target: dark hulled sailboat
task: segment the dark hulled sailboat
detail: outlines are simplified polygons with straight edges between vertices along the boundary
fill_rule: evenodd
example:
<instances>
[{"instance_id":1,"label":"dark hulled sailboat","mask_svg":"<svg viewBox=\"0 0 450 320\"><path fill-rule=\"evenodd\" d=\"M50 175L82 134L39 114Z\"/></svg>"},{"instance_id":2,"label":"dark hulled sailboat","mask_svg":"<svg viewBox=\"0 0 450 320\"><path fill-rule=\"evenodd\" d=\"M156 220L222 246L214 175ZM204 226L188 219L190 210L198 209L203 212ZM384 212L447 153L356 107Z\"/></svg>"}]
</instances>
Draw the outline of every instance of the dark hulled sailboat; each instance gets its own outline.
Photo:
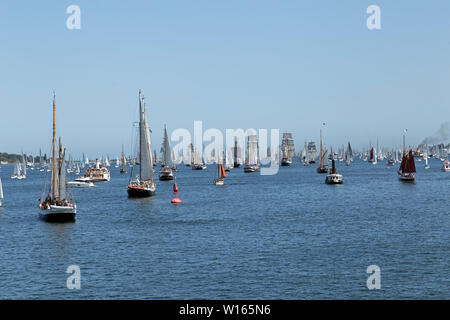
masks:
<instances>
[{"instance_id":1,"label":"dark hulled sailboat","mask_svg":"<svg viewBox=\"0 0 450 320\"><path fill-rule=\"evenodd\" d=\"M151 146L148 123L147 124L145 105L141 96L141 91L139 91L139 139L138 162L139 170L136 176L134 178L133 176L136 166L133 166L129 183L127 187L127 190L129 197L148 197L154 195L156 190L156 185L154 181L153 160L151 150Z\"/></svg>"},{"instance_id":2,"label":"dark hulled sailboat","mask_svg":"<svg viewBox=\"0 0 450 320\"><path fill-rule=\"evenodd\" d=\"M51 171L51 179L49 191L45 199L44 197L44 193L42 193L39 205L40 211L40 217L44 220L50 222L74 221L76 214L76 205L66 184L65 150L62 146L60 138L59 141L59 146L57 149L56 136L56 123L55 112L56 108L55 103L55 96L54 94L53 103L53 127L52 148Z\"/></svg>"}]
</instances>

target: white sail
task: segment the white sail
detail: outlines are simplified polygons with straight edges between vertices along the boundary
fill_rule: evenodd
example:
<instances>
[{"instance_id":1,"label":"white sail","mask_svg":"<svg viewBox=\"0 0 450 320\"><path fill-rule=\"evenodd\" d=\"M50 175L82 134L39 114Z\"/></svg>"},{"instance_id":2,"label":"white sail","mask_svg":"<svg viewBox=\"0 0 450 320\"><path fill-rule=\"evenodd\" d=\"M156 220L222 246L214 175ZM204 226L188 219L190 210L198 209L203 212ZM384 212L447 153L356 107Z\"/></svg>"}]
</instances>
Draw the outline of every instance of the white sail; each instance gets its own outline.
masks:
<instances>
[{"instance_id":1,"label":"white sail","mask_svg":"<svg viewBox=\"0 0 450 320\"><path fill-rule=\"evenodd\" d=\"M257 150L258 146L257 141L257 136L255 135L249 135L248 137L247 152L248 150L247 159L247 164L250 165L258 165L258 159Z\"/></svg>"},{"instance_id":2,"label":"white sail","mask_svg":"<svg viewBox=\"0 0 450 320\"><path fill-rule=\"evenodd\" d=\"M162 150L161 150L163 154L162 166L168 167L171 168L173 163L172 162L172 152L171 150L167 132L166 126L164 126L164 133Z\"/></svg>"},{"instance_id":3,"label":"white sail","mask_svg":"<svg viewBox=\"0 0 450 320\"><path fill-rule=\"evenodd\" d=\"M145 104L140 96L139 107L140 105L140 117L139 126L140 134L139 149L140 177L141 181L153 180L154 176L153 167L153 160L151 150L151 144L148 125L146 118Z\"/></svg>"}]
</instances>

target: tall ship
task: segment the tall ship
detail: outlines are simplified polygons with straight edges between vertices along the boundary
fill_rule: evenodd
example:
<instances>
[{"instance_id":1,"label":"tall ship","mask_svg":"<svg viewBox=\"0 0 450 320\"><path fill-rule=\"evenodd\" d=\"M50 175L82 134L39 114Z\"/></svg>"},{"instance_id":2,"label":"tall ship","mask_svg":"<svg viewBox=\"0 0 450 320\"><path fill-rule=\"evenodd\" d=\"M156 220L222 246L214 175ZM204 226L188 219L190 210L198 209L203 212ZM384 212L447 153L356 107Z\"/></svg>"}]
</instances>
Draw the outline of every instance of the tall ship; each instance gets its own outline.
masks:
<instances>
[{"instance_id":1,"label":"tall ship","mask_svg":"<svg viewBox=\"0 0 450 320\"><path fill-rule=\"evenodd\" d=\"M295 151L294 142L292 135L292 133L288 133L286 131L283 135L281 146L282 157L281 158L281 166L291 166Z\"/></svg>"},{"instance_id":2,"label":"tall ship","mask_svg":"<svg viewBox=\"0 0 450 320\"><path fill-rule=\"evenodd\" d=\"M57 149L56 136L56 120L55 116L56 108L55 96L54 94L53 103L53 128L52 147L51 170L51 180L47 196L44 199L44 191L41 196L39 206L41 218L46 221L71 221L75 220L76 212L76 204L66 184L65 151L62 146L60 138L59 141L59 145Z\"/></svg>"},{"instance_id":3,"label":"tall ship","mask_svg":"<svg viewBox=\"0 0 450 320\"><path fill-rule=\"evenodd\" d=\"M232 149L233 159L233 166L234 168L238 168L241 165L242 161L242 149L239 147L237 137L235 137L234 146Z\"/></svg>"},{"instance_id":4,"label":"tall ship","mask_svg":"<svg viewBox=\"0 0 450 320\"><path fill-rule=\"evenodd\" d=\"M139 115L138 154L137 156L138 164L132 167L131 175L127 190L129 197L146 197L153 196L156 191L156 185L154 179L153 161L152 157L150 135L146 115L145 105L143 102L143 98L141 95L141 90L139 90ZM139 166L138 169L135 167Z\"/></svg>"},{"instance_id":5,"label":"tall ship","mask_svg":"<svg viewBox=\"0 0 450 320\"><path fill-rule=\"evenodd\" d=\"M403 136L403 154L402 159L399 170L398 171L398 178L402 181L410 181L410 182L415 180L415 176L416 170L414 156L412 150L407 151L406 153L405 142L405 133Z\"/></svg>"},{"instance_id":6,"label":"tall ship","mask_svg":"<svg viewBox=\"0 0 450 320\"><path fill-rule=\"evenodd\" d=\"M308 148L307 148L309 156L309 163L312 164L316 162L316 155L317 151L316 147L315 142L312 141L308 143Z\"/></svg>"},{"instance_id":7,"label":"tall ship","mask_svg":"<svg viewBox=\"0 0 450 320\"><path fill-rule=\"evenodd\" d=\"M258 157L258 145L257 136L255 135L248 135L247 146L247 155L246 162L244 168L244 172L250 173L259 170Z\"/></svg>"},{"instance_id":8,"label":"tall ship","mask_svg":"<svg viewBox=\"0 0 450 320\"><path fill-rule=\"evenodd\" d=\"M317 168L317 172L320 173L326 173L328 172L328 168L327 157L322 138L322 129L320 129L320 141L319 160L319 164Z\"/></svg>"},{"instance_id":9,"label":"tall ship","mask_svg":"<svg viewBox=\"0 0 450 320\"><path fill-rule=\"evenodd\" d=\"M120 173L123 174L127 173L127 165L126 167L127 162L124 151L124 145L122 145L121 159L120 162L121 166L120 169Z\"/></svg>"},{"instance_id":10,"label":"tall ship","mask_svg":"<svg viewBox=\"0 0 450 320\"><path fill-rule=\"evenodd\" d=\"M159 173L159 178L162 182L163 181L173 180L174 177L172 167L173 169L172 155L167 132L166 125L165 124L164 129L163 144L161 150L162 154L161 169Z\"/></svg>"}]
</instances>

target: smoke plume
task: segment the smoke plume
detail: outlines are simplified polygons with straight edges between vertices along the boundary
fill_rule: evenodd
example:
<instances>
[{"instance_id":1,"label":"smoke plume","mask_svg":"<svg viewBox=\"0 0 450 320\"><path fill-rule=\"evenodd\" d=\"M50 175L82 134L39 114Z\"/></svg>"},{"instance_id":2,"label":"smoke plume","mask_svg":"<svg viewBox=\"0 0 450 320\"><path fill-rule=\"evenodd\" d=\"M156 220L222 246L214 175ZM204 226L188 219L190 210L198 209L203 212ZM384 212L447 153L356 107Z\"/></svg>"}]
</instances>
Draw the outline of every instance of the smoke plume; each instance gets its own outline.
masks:
<instances>
[{"instance_id":1,"label":"smoke plume","mask_svg":"<svg viewBox=\"0 0 450 320\"><path fill-rule=\"evenodd\" d=\"M426 138L422 141L422 144L428 144L430 145L442 143L446 142L450 137L450 122L446 122L441 124L439 130L433 135Z\"/></svg>"}]
</instances>

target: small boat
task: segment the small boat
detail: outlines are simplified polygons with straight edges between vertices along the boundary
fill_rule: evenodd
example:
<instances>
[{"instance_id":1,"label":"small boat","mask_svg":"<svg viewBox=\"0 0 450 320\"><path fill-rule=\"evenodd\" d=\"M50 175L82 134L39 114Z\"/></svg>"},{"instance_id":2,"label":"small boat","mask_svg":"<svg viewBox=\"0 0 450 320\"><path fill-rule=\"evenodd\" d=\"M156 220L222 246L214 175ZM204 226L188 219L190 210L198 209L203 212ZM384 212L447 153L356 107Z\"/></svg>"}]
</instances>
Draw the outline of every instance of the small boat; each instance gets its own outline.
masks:
<instances>
[{"instance_id":1,"label":"small boat","mask_svg":"<svg viewBox=\"0 0 450 320\"><path fill-rule=\"evenodd\" d=\"M404 153L400 167L398 171L398 178L403 181L414 181L415 179L416 167L415 169L414 157L412 152L411 149L408 153Z\"/></svg>"},{"instance_id":2,"label":"small boat","mask_svg":"<svg viewBox=\"0 0 450 320\"><path fill-rule=\"evenodd\" d=\"M226 178L226 174L223 166L222 163L219 163L218 166L218 178L213 181L216 186L223 186L224 184L224 178Z\"/></svg>"},{"instance_id":3,"label":"small boat","mask_svg":"<svg viewBox=\"0 0 450 320\"><path fill-rule=\"evenodd\" d=\"M398 171L398 176L399 180L407 182L413 182L415 179L416 168L415 165L414 156L412 151L410 148L409 152L406 152L405 143L405 136L407 132L405 128L405 132L403 135L403 154L402 159L399 170Z\"/></svg>"},{"instance_id":4,"label":"small boat","mask_svg":"<svg viewBox=\"0 0 450 320\"><path fill-rule=\"evenodd\" d=\"M345 151L344 155L343 160L345 160L346 166L349 166L353 160L353 152L349 141L348 144L348 145Z\"/></svg>"},{"instance_id":5,"label":"small boat","mask_svg":"<svg viewBox=\"0 0 450 320\"><path fill-rule=\"evenodd\" d=\"M141 95L141 91L139 91L139 141L138 160L139 170L138 174L133 181L133 176L136 166L133 166L130 180L127 189L128 197L146 197L153 196L156 191L156 185L154 179L153 161L152 156L148 124L146 118L146 113L144 99Z\"/></svg>"},{"instance_id":6,"label":"small boat","mask_svg":"<svg viewBox=\"0 0 450 320\"><path fill-rule=\"evenodd\" d=\"M84 181L86 182L78 181L69 181L71 182L67 182L67 185L72 188L87 188L94 187L94 183L91 181Z\"/></svg>"},{"instance_id":7,"label":"small boat","mask_svg":"<svg viewBox=\"0 0 450 320\"><path fill-rule=\"evenodd\" d=\"M159 180L164 181L174 180L173 169L172 154L169 142L169 140L167 132L166 126L165 124L164 129L163 144L161 150L163 157L161 163L161 169L159 173Z\"/></svg>"},{"instance_id":8,"label":"small boat","mask_svg":"<svg viewBox=\"0 0 450 320\"><path fill-rule=\"evenodd\" d=\"M450 172L450 161L446 160L447 161L444 161L442 168L441 166L441 171L448 172Z\"/></svg>"},{"instance_id":9,"label":"small boat","mask_svg":"<svg viewBox=\"0 0 450 320\"><path fill-rule=\"evenodd\" d=\"M248 135L247 148L247 156L248 154L244 168L244 172L247 173L251 173L255 172L259 170L258 158L257 154L258 148L257 136L255 135Z\"/></svg>"},{"instance_id":10,"label":"small boat","mask_svg":"<svg viewBox=\"0 0 450 320\"><path fill-rule=\"evenodd\" d=\"M2 205L2 201L4 197L3 193L2 182L1 177L0 179L0 208Z\"/></svg>"},{"instance_id":11,"label":"small boat","mask_svg":"<svg viewBox=\"0 0 450 320\"><path fill-rule=\"evenodd\" d=\"M327 158L326 153L327 153L324 148L322 138L322 129L320 129L320 143L319 164L317 168L317 172L322 174L323 173L327 173L328 171L328 165L326 161Z\"/></svg>"},{"instance_id":12,"label":"small boat","mask_svg":"<svg viewBox=\"0 0 450 320\"><path fill-rule=\"evenodd\" d=\"M428 153L428 146L426 146L426 150L423 156L424 160L425 160L425 164L424 169L430 169Z\"/></svg>"},{"instance_id":13,"label":"small boat","mask_svg":"<svg viewBox=\"0 0 450 320\"><path fill-rule=\"evenodd\" d=\"M338 174L335 165L335 161L336 160L332 159L332 166L329 171L329 172L326 177L325 182L325 183L330 184L342 184L343 182L343 176L340 174Z\"/></svg>"},{"instance_id":14,"label":"small boat","mask_svg":"<svg viewBox=\"0 0 450 320\"><path fill-rule=\"evenodd\" d=\"M193 157L192 170L204 170L207 168L205 164L203 163L201 155L200 155L194 147L193 152Z\"/></svg>"},{"instance_id":15,"label":"small boat","mask_svg":"<svg viewBox=\"0 0 450 320\"><path fill-rule=\"evenodd\" d=\"M126 164L127 163L126 158L124 152L124 145L122 145L121 162L120 173L123 174L127 173L127 169Z\"/></svg>"},{"instance_id":16,"label":"small boat","mask_svg":"<svg viewBox=\"0 0 450 320\"><path fill-rule=\"evenodd\" d=\"M56 137L56 130L55 111L56 109L55 96L54 94L53 103L53 128L52 149L51 172L51 180L48 194L44 200L44 193L42 193L39 205L40 213L40 217L44 220L50 222L74 221L76 213L76 205L66 184L65 149L62 148L61 139L59 139L59 146L57 150Z\"/></svg>"}]
</instances>

